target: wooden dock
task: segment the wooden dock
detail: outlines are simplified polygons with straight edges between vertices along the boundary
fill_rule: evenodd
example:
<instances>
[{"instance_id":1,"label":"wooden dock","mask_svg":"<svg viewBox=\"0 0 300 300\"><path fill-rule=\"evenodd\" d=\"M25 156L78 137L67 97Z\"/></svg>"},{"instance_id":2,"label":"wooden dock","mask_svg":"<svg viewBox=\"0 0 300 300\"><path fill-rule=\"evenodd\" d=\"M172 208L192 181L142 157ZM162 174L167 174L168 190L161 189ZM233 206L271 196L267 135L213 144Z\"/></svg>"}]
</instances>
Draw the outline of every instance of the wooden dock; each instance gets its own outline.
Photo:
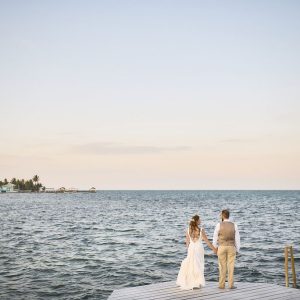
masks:
<instances>
[{"instance_id":1,"label":"wooden dock","mask_svg":"<svg viewBox=\"0 0 300 300\"><path fill-rule=\"evenodd\" d=\"M125 288L114 291L108 299L111 300L117 300L121 299L125 300L144 299L153 299L169 300L173 299L184 300L200 299L235 300L239 299L248 300L261 299L265 300L273 299L300 300L300 290L298 289L282 287L274 284L258 283L244 283L240 282L234 283L238 288L233 290L225 289L223 290L218 288L218 282L206 282L206 286L202 289L186 290L182 290L176 286L175 280L171 282L167 282L148 285L144 286Z\"/></svg>"}]
</instances>

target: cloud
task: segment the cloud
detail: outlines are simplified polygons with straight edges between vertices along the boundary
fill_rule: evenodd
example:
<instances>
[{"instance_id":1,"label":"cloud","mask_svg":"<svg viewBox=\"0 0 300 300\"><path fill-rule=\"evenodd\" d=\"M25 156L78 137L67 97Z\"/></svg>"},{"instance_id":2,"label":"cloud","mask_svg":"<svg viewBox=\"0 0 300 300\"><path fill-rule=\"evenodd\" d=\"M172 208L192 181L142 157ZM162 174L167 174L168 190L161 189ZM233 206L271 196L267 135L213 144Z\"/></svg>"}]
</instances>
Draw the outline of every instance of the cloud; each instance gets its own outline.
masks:
<instances>
[{"instance_id":1,"label":"cloud","mask_svg":"<svg viewBox=\"0 0 300 300\"><path fill-rule=\"evenodd\" d=\"M187 151L191 148L186 146L168 147L146 146L126 145L118 143L109 143L99 142L97 143L91 143L73 146L71 149L73 152L86 154L105 155L121 155L144 154L157 154L167 152Z\"/></svg>"},{"instance_id":2,"label":"cloud","mask_svg":"<svg viewBox=\"0 0 300 300\"><path fill-rule=\"evenodd\" d=\"M258 142L259 140L259 138L248 139L244 138L227 138L229 139L224 139L219 142L224 143L233 143L231 144L237 143L235 144L242 143L249 143Z\"/></svg>"},{"instance_id":3,"label":"cloud","mask_svg":"<svg viewBox=\"0 0 300 300\"><path fill-rule=\"evenodd\" d=\"M224 139L219 142L223 143L240 143L249 142L249 140L238 138L227 138L229 139Z\"/></svg>"}]
</instances>

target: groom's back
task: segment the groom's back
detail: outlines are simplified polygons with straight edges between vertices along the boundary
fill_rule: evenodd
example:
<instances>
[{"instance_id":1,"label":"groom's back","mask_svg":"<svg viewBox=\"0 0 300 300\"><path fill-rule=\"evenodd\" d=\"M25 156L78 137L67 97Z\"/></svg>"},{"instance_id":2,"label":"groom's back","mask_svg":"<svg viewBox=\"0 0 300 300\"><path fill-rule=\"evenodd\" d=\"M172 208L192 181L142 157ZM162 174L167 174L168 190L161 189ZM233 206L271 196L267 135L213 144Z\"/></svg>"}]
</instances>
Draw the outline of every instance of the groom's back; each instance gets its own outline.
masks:
<instances>
[{"instance_id":1,"label":"groom's back","mask_svg":"<svg viewBox=\"0 0 300 300\"><path fill-rule=\"evenodd\" d=\"M221 222L220 224L219 237L218 239L219 245L224 246L234 246L235 244L235 227L234 223L230 222Z\"/></svg>"}]
</instances>

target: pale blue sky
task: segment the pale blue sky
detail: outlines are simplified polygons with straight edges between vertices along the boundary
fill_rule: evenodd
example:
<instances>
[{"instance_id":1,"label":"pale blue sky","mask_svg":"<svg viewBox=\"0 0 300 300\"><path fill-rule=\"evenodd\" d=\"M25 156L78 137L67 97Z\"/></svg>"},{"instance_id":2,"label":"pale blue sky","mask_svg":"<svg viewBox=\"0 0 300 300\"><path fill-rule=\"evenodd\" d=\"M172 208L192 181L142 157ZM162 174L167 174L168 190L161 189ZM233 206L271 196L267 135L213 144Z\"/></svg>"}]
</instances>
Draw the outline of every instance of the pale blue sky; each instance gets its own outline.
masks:
<instances>
[{"instance_id":1,"label":"pale blue sky","mask_svg":"<svg viewBox=\"0 0 300 300\"><path fill-rule=\"evenodd\" d=\"M125 1L0 1L0 97L1 111L0 177L28 177L38 173L46 186L87 187L93 185L100 189L135 189L268 188L300 188L300 1Z\"/></svg>"}]
</instances>

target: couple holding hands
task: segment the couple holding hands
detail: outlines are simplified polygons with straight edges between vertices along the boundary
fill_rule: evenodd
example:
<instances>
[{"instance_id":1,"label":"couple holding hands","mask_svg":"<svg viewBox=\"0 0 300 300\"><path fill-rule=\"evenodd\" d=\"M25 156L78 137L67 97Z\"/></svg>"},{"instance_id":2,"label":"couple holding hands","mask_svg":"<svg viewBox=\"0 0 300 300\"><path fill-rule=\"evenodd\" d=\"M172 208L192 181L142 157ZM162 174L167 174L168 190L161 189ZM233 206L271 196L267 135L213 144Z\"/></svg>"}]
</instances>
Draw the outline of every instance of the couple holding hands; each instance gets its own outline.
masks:
<instances>
[{"instance_id":1,"label":"couple holding hands","mask_svg":"<svg viewBox=\"0 0 300 300\"><path fill-rule=\"evenodd\" d=\"M186 233L186 245L188 250L187 257L182 261L176 284L182 289L187 289L200 288L205 286L204 269L204 250L202 240L206 242L208 245L218 257L219 273L219 289L225 289L226 274L228 273L228 285L229 289L235 289L234 282L234 268L236 253L238 253L240 248L240 237L237 225L229 220L230 215L229 210L226 209L221 211L221 217L222 221L216 225L213 238L213 243L210 242L207 237L204 229L200 226L201 222L200 218L197 214L190 220L189 227Z\"/></svg>"}]
</instances>

